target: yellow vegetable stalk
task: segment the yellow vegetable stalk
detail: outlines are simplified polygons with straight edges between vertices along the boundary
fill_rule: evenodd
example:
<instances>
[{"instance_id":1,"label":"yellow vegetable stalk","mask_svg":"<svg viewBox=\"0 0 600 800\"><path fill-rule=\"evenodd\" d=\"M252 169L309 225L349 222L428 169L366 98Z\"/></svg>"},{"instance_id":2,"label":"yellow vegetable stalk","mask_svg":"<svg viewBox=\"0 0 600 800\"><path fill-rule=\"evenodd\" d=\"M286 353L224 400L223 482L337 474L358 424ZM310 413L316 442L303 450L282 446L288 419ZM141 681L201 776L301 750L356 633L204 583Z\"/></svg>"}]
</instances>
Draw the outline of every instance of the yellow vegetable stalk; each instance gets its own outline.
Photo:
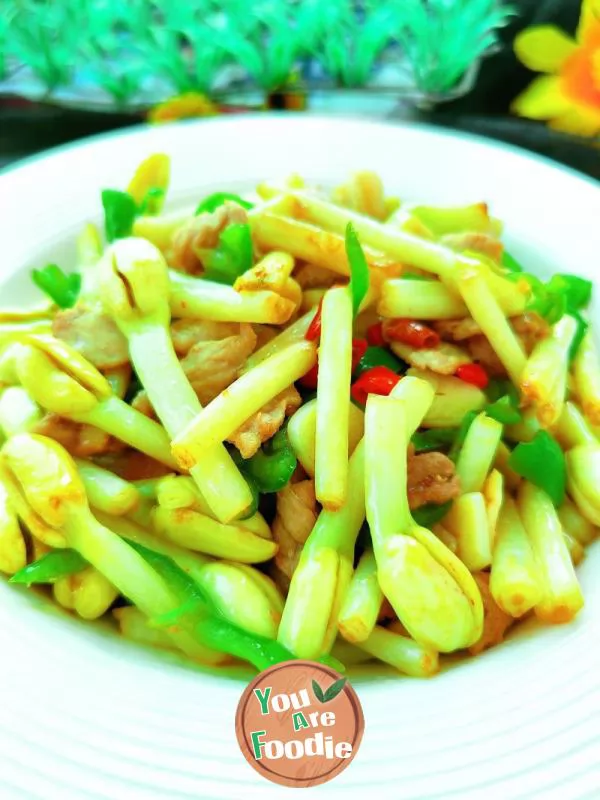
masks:
<instances>
[{"instance_id":1,"label":"yellow vegetable stalk","mask_svg":"<svg viewBox=\"0 0 600 800\"><path fill-rule=\"evenodd\" d=\"M221 558L225 558L246 563L260 563L273 557L277 550L277 544L249 530L240 523L225 524L220 522L189 508L170 509L159 506L152 511L153 526L158 534L184 547Z\"/></svg>"},{"instance_id":2,"label":"yellow vegetable stalk","mask_svg":"<svg viewBox=\"0 0 600 800\"><path fill-rule=\"evenodd\" d=\"M505 429L505 434L507 439L514 442L530 442L541 428L541 426L534 408L527 408L522 411L522 419L520 422L507 425Z\"/></svg>"},{"instance_id":3,"label":"yellow vegetable stalk","mask_svg":"<svg viewBox=\"0 0 600 800\"><path fill-rule=\"evenodd\" d=\"M502 437L503 427L501 423L489 417L485 413L481 413L473 421L467 433L456 464L456 472L460 479L462 493L480 492L496 457L497 449Z\"/></svg>"},{"instance_id":4,"label":"yellow vegetable stalk","mask_svg":"<svg viewBox=\"0 0 600 800\"><path fill-rule=\"evenodd\" d=\"M6 487L0 477L0 571L12 576L27 564L27 555L25 542L16 511L13 507Z\"/></svg>"},{"instance_id":5,"label":"yellow vegetable stalk","mask_svg":"<svg viewBox=\"0 0 600 800\"><path fill-rule=\"evenodd\" d=\"M117 240L106 252L100 264L100 277L103 302L128 340L131 360L153 406L172 440L202 411L202 407L182 368L174 350L169 331L170 313L168 305L168 279L166 261L154 246L142 239L131 238ZM192 476L199 486L210 507L223 522L241 515L251 504L252 499L249 487L220 440L204 450L195 460Z\"/></svg>"},{"instance_id":6,"label":"yellow vegetable stalk","mask_svg":"<svg viewBox=\"0 0 600 800\"><path fill-rule=\"evenodd\" d=\"M384 317L426 320L459 319L468 315L468 310L460 296L440 281L420 281L408 279L394 278L383 282L381 288L381 297L377 308L378 314Z\"/></svg>"},{"instance_id":7,"label":"yellow vegetable stalk","mask_svg":"<svg viewBox=\"0 0 600 800\"><path fill-rule=\"evenodd\" d=\"M558 510L559 518L564 531L585 547L592 542L598 535L598 528L593 524L579 511L577 507L569 498L565 498L564 502Z\"/></svg>"},{"instance_id":8,"label":"yellow vegetable stalk","mask_svg":"<svg viewBox=\"0 0 600 800\"><path fill-rule=\"evenodd\" d=\"M287 195L294 198L300 205L299 212L303 218L322 226L337 235L345 230L347 224L351 222L362 243L366 253L371 248L400 263L407 264L437 275L451 288L455 289L456 269L477 266L507 316L523 313L527 297L514 285L493 271L480 259L475 259L457 253L445 246L412 234L336 205L316 196L302 192L292 192Z\"/></svg>"},{"instance_id":9,"label":"yellow vegetable stalk","mask_svg":"<svg viewBox=\"0 0 600 800\"><path fill-rule=\"evenodd\" d=\"M494 543L499 514L504 500L504 492L505 476L497 469L493 469L490 473L484 484L482 491L484 497L489 528L490 541L492 548Z\"/></svg>"},{"instance_id":10,"label":"yellow vegetable stalk","mask_svg":"<svg viewBox=\"0 0 600 800\"><path fill-rule=\"evenodd\" d=\"M499 221L490 217L485 203L475 203L464 206L453 206L443 207L419 205L410 205L410 211L428 227L435 235L440 236L455 232L491 232L497 235L501 233L502 225Z\"/></svg>"},{"instance_id":11,"label":"yellow vegetable stalk","mask_svg":"<svg viewBox=\"0 0 600 800\"><path fill-rule=\"evenodd\" d=\"M480 594L468 570L434 534L416 524L410 515L407 493L407 448L411 431L407 422L408 401L370 395L367 404L365 418L365 480L367 517L370 527L378 569L379 584L405 627L418 643L442 652L448 652L467 647L479 638L482 629L483 612ZM416 428L428 406L412 402L411 416L416 415ZM394 431L394 448L389 447L390 431Z\"/></svg>"},{"instance_id":12,"label":"yellow vegetable stalk","mask_svg":"<svg viewBox=\"0 0 600 800\"><path fill-rule=\"evenodd\" d=\"M79 459L75 459L75 463L84 486L90 503L93 507L109 514L123 515L133 511L142 498L134 485L115 474L98 466L92 462Z\"/></svg>"},{"instance_id":13,"label":"yellow vegetable stalk","mask_svg":"<svg viewBox=\"0 0 600 800\"><path fill-rule=\"evenodd\" d=\"M586 445L598 446L600 443L586 419L581 412L577 405L571 401L567 401L564 405L561 415L553 430L553 434L562 447L567 450L578 445Z\"/></svg>"},{"instance_id":14,"label":"yellow vegetable stalk","mask_svg":"<svg viewBox=\"0 0 600 800\"><path fill-rule=\"evenodd\" d=\"M265 344L254 352L247 360L242 371L246 372L253 368L275 354L287 349L290 345L303 341L306 333L315 315L315 310L312 309L299 318L271 339Z\"/></svg>"},{"instance_id":15,"label":"yellow vegetable stalk","mask_svg":"<svg viewBox=\"0 0 600 800\"><path fill-rule=\"evenodd\" d=\"M206 460L206 454L216 447L223 447L222 442L228 438L251 416L310 369L316 361L316 348L312 342L301 342L289 346L242 375L198 413L189 416L173 440L172 451L179 464L185 468L192 468ZM199 486L212 508L213 504L207 495L206 487ZM180 420L183 414L177 409Z\"/></svg>"},{"instance_id":16,"label":"yellow vegetable stalk","mask_svg":"<svg viewBox=\"0 0 600 800\"><path fill-rule=\"evenodd\" d=\"M550 427L558 421L563 411L566 393L569 352L577 329L577 321L570 315L565 315L552 327L550 336L537 343L520 376L520 388L525 398L534 403L539 421L545 427Z\"/></svg>"},{"instance_id":17,"label":"yellow vegetable stalk","mask_svg":"<svg viewBox=\"0 0 600 800\"><path fill-rule=\"evenodd\" d=\"M19 386L9 386L0 395L0 429L6 437L30 430L43 417L40 407L26 390Z\"/></svg>"},{"instance_id":18,"label":"yellow vegetable stalk","mask_svg":"<svg viewBox=\"0 0 600 800\"><path fill-rule=\"evenodd\" d=\"M302 406L289 420L287 430L289 441L299 462L310 477L314 477L315 471L317 400L315 398ZM348 444L349 456L353 453L358 443L362 439L364 431L364 414L355 404L349 403L349 440Z\"/></svg>"},{"instance_id":19,"label":"yellow vegetable stalk","mask_svg":"<svg viewBox=\"0 0 600 800\"><path fill-rule=\"evenodd\" d=\"M305 544L292 579L281 622L278 637L279 641L300 658L314 659L329 651L336 637L338 617L352 574L355 542L363 522L365 513L364 498L364 446L359 443L350 459L349 465L347 501L338 512L323 510Z\"/></svg>"},{"instance_id":20,"label":"yellow vegetable stalk","mask_svg":"<svg viewBox=\"0 0 600 800\"><path fill-rule=\"evenodd\" d=\"M464 268L456 274L458 288L471 315L488 339L494 350L507 371L513 383L518 385L526 364L526 355L522 345L514 333L497 299L485 278L480 265Z\"/></svg>"},{"instance_id":21,"label":"yellow vegetable stalk","mask_svg":"<svg viewBox=\"0 0 600 800\"><path fill-rule=\"evenodd\" d=\"M323 302L319 359L319 378L317 392L315 467L315 488L317 500L328 510L337 511L346 499L348 468L350 387L352 364L352 327L353 319L352 300L348 286L328 290Z\"/></svg>"},{"instance_id":22,"label":"yellow vegetable stalk","mask_svg":"<svg viewBox=\"0 0 600 800\"><path fill-rule=\"evenodd\" d=\"M600 425L600 372L599 357L592 333L590 330L585 336L577 351L573 365L576 389L582 404L584 413L592 425Z\"/></svg>"},{"instance_id":23,"label":"yellow vegetable stalk","mask_svg":"<svg viewBox=\"0 0 600 800\"><path fill-rule=\"evenodd\" d=\"M471 411L477 411L483 408L487 401L485 394L475 386L452 376L443 376L428 370L411 368L407 371L407 375L425 381L431 385L435 392L434 398L422 422L422 426L427 428L450 427L458 427L467 413Z\"/></svg>"},{"instance_id":24,"label":"yellow vegetable stalk","mask_svg":"<svg viewBox=\"0 0 600 800\"><path fill-rule=\"evenodd\" d=\"M497 449L494 464L495 469L501 473L504 479L507 489L514 491L520 484L521 480L521 476L512 469L508 463L511 451L505 443L501 441Z\"/></svg>"},{"instance_id":25,"label":"yellow vegetable stalk","mask_svg":"<svg viewBox=\"0 0 600 800\"><path fill-rule=\"evenodd\" d=\"M117 589L96 569L90 567L78 573L56 580L52 587L54 596L57 601L61 606L74 611L82 618L88 620L94 620L104 615L119 595Z\"/></svg>"},{"instance_id":26,"label":"yellow vegetable stalk","mask_svg":"<svg viewBox=\"0 0 600 800\"><path fill-rule=\"evenodd\" d=\"M520 488L518 499L520 514L530 539L536 560L539 566L543 592L541 600L535 607L535 612L538 617L546 622L559 623L571 621L584 604L582 593L564 537L559 517L549 497L544 491L525 481Z\"/></svg>"},{"instance_id":27,"label":"yellow vegetable stalk","mask_svg":"<svg viewBox=\"0 0 600 800\"><path fill-rule=\"evenodd\" d=\"M99 523L90 512L85 491L73 461L63 448L51 439L31 434L20 434L11 438L2 448L0 462L18 487L23 498L46 525L63 535L68 546L76 550L113 585L149 617L159 617L176 609L179 605L177 599L154 569L134 550L111 531ZM220 663L225 656L201 645L187 632L171 633L179 648L192 657L210 663Z\"/></svg>"},{"instance_id":28,"label":"yellow vegetable stalk","mask_svg":"<svg viewBox=\"0 0 600 800\"><path fill-rule=\"evenodd\" d=\"M430 647L420 644L412 639L401 635L380 626L376 626L367 639L358 643L360 648L379 660L391 665L400 672L415 677L428 677L437 673L439 669L439 662L438 653Z\"/></svg>"},{"instance_id":29,"label":"yellow vegetable stalk","mask_svg":"<svg viewBox=\"0 0 600 800\"><path fill-rule=\"evenodd\" d=\"M506 496L499 516L493 552L490 585L490 590L495 601L503 611L513 617L518 618L537 605L543 597L543 591L540 571L535 559L530 539L524 527L513 499Z\"/></svg>"},{"instance_id":30,"label":"yellow vegetable stalk","mask_svg":"<svg viewBox=\"0 0 600 800\"><path fill-rule=\"evenodd\" d=\"M170 510L188 508L214 519L214 514L208 505L194 481L186 476L169 475L158 480L156 484L156 498L158 505ZM272 531L262 515L258 512L253 515L242 520L236 520L235 526L246 529L265 539L273 539Z\"/></svg>"},{"instance_id":31,"label":"yellow vegetable stalk","mask_svg":"<svg viewBox=\"0 0 600 800\"><path fill-rule=\"evenodd\" d=\"M566 455L567 477L567 487L569 493L582 515L595 525L600 525L600 444L594 445L583 445L572 448Z\"/></svg>"},{"instance_id":32,"label":"yellow vegetable stalk","mask_svg":"<svg viewBox=\"0 0 600 800\"><path fill-rule=\"evenodd\" d=\"M563 531L563 535L565 543L574 566L576 566L582 561L585 556L585 551L582 545L565 531Z\"/></svg>"},{"instance_id":33,"label":"yellow vegetable stalk","mask_svg":"<svg viewBox=\"0 0 600 800\"><path fill-rule=\"evenodd\" d=\"M194 207L181 208L158 215L141 215L135 218L132 229L132 234L137 237L141 237L148 240L166 255L170 250L173 236L178 229L194 218Z\"/></svg>"},{"instance_id":34,"label":"yellow vegetable stalk","mask_svg":"<svg viewBox=\"0 0 600 800\"><path fill-rule=\"evenodd\" d=\"M93 425L123 441L138 450L176 470L177 466L171 454L169 438L160 425L134 409L112 393L108 381L74 349L53 337L31 336L19 347L18 372L17 378L30 395L41 407L76 421Z\"/></svg>"},{"instance_id":35,"label":"yellow vegetable stalk","mask_svg":"<svg viewBox=\"0 0 600 800\"><path fill-rule=\"evenodd\" d=\"M470 571L474 572L484 569L490 565L492 560L491 545L491 534L486 504L483 494L478 491L472 491L462 495L455 500L450 510L444 519L444 526L455 536L457 544L456 554Z\"/></svg>"},{"instance_id":36,"label":"yellow vegetable stalk","mask_svg":"<svg viewBox=\"0 0 600 800\"><path fill-rule=\"evenodd\" d=\"M217 561L201 554L184 549L176 544L147 532L128 520L103 514L95 514L100 522L126 540L132 541L169 557L190 576L207 595L224 617L248 631L271 638L276 638L284 602L280 592L272 580L261 572L250 566L229 561Z\"/></svg>"},{"instance_id":37,"label":"yellow vegetable stalk","mask_svg":"<svg viewBox=\"0 0 600 800\"><path fill-rule=\"evenodd\" d=\"M354 643L364 642L374 630L383 600L383 593L379 585L377 575L377 566L372 549L367 549L361 557L348 588L339 616L338 623L341 635L348 641Z\"/></svg>"},{"instance_id":38,"label":"yellow vegetable stalk","mask_svg":"<svg viewBox=\"0 0 600 800\"><path fill-rule=\"evenodd\" d=\"M167 633L160 629L153 627L148 624L148 618L134 606L124 606L113 610L112 614L118 623L120 632L124 637L133 641L139 644L171 650L175 649L174 643Z\"/></svg>"},{"instance_id":39,"label":"yellow vegetable stalk","mask_svg":"<svg viewBox=\"0 0 600 800\"><path fill-rule=\"evenodd\" d=\"M281 325L288 321L296 308L295 302L271 290L260 290L249 292L240 292L229 286L203 279L195 278L173 270L169 270L169 303L173 317L184 318L271 324Z\"/></svg>"},{"instance_id":40,"label":"yellow vegetable stalk","mask_svg":"<svg viewBox=\"0 0 600 800\"><path fill-rule=\"evenodd\" d=\"M234 290L240 292L271 291L292 301L297 308L302 298L302 290L298 283L291 277L295 264L293 257L284 251L274 251L264 256L259 262L237 278L234 284Z\"/></svg>"}]
</instances>

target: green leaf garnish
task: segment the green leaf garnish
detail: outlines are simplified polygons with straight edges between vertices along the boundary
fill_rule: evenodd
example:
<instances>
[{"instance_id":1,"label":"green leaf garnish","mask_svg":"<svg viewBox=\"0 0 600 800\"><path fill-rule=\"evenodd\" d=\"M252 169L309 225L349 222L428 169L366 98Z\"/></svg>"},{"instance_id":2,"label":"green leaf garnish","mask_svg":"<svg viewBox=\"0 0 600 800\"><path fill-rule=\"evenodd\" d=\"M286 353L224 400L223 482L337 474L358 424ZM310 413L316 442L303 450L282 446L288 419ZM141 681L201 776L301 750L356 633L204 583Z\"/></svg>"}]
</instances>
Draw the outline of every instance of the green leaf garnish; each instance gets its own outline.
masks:
<instances>
[{"instance_id":1,"label":"green leaf garnish","mask_svg":"<svg viewBox=\"0 0 600 800\"><path fill-rule=\"evenodd\" d=\"M39 270L32 270L31 275L33 281L44 293L50 297L55 304L61 308L70 308L74 306L77 301L81 287L81 275L78 273L65 274L57 264L49 264Z\"/></svg>"},{"instance_id":2,"label":"green leaf garnish","mask_svg":"<svg viewBox=\"0 0 600 800\"><path fill-rule=\"evenodd\" d=\"M531 441L519 443L509 456L508 463L509 467L526 479L546 492L556 507L561 506L565 498L566 484L566 467L564 454L560 446L554 438L545 430L539 430Z\"/></svg>"},{"instance_id":3,"label":"green leaf garnish","mask_svg":"<svg viewBox=\"0 0 600 800\"><path fill-rule=\"evenodd\" d=\"M210 195L200 202L195 212L195 215L206 212L213 212L227 201L235 202L243 208L248 210L254 207L254 204L245 200L236 194L227 192L217 192Z\"/></svg>"},{"instance_id":4,"label":"green leaf garnish","mask_svg":"<svg viewBox=\"0 0 600 800\"><path fill-rule=\"evenodd\" d=\"M350 287L352 298L354 316L357 315L361 304L369 289L369 269L365 255L352 223L347 224L345 236L345 246L350 272Z\"/></svg>"},{"instance_id":5,"label":"green leaf garnish","mask_svg":"<svg viewBox=\"0 0 600 800\"><path fill-rule=\"evenodd\" d=\"M334 699L340 694L347 682L347 678L344 677L337 680L332 684L327 689L324 694L324 702L328 702Z\"/></svg>"},{"instance_id":6,"label":"green leaf garnish","mask_svg":"<svg viewBox=\"0 0 600 800\"><path fill-rule=\"evenodd\" d=\"M131 235L134 221L139 211L138 207L133 197L126 192L117 190L106 189L101 192L102 205L104 209L105 219L105 233L108 242Z\"/></svg>"},{"instance_id":7,"label":"green leaf garnish","mask_svg":"<svg viewBox=\"0 0 600 800\"><path fill-rule=\"evenodd\" d=\"M569 352L569 363L572 362L576 355L579 347L584 338L589 327L588 321L584 319L578 311L571 313L577 323L577 327Z\"/></svg>"},{"instance_id":8,"label":"green leaf garnish","mask_svg":"<svg viewBox=\"0 0 600 800\"><path fill-rule=\"evenodd\" d=\"M358 377L364 372L377 366L383 366L388 368L397 373L403 372L408 368L406 364L395 356L391 351L386 348L377 346L369 346L353 373L355 377Z\"/></svg>"},{"instance_id":9,"label":"green leaf garnish","mask_svg":"<svg viewBox=\"0 0 600 800\"><path fill-rule=\"evenodd\" d=\"M163 203L166 192L165 189L158 187L151 187L146 193L138 207L137 211L137 215L154 215L159 213L162 208Z\"/></svg>"},{"instance_id":10,"label":"green leaf garnish","mask_svg":"<svg viewBox=\"0 0 600 800\"><path fill-rule=\"evenodd\" d=\"M217 247L209 252L205 260L205 272L203 277L215 282L233 285L237 278L252 267L253 259L253 245L250 227L247 223L241 224L234 223L228 226L221 233Z\"/></svg>"}]
</instances>

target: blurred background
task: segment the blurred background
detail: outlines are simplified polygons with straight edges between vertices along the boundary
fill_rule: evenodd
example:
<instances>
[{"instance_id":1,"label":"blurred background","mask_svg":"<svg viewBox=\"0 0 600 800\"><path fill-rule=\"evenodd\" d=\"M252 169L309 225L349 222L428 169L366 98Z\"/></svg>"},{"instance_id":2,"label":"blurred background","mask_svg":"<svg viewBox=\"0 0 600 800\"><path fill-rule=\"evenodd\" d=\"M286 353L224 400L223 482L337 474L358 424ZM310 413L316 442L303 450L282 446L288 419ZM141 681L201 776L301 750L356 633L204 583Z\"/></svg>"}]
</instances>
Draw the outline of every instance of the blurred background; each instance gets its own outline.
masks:
<instances>
[{"instance_id":1,"label":"blurred background","mask_svg":"<svg viewBox=\"0 0 600 800\"><path fill-rule=\"evenodd\" d=\"M600 180L600 72L600 2L594 0L336 0L89 0L0 0L0 168L47 148L101 132L149 121L152 125L178 118L267 111L358 115L374 119L422 121L485 135L535 150Z\"/></svg>"}]
</instances>

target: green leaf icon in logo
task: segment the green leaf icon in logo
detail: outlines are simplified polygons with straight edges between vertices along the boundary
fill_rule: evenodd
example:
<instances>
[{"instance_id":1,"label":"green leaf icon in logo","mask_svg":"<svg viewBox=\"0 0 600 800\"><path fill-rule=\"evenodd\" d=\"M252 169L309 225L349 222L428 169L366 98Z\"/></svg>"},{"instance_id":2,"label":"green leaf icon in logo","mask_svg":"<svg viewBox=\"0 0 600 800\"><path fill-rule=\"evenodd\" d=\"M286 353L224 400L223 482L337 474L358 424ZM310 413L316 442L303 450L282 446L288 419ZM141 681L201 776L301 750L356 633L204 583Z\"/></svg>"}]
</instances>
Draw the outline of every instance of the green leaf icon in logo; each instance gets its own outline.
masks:
<instances>
[{"instance_id":1,"label":"green leaf icon in logo","mask_svg":"<svg viewBox=\"0 0 600 800\"><path fill-rule=\"evenodd\" d=\"M343 689L347 681L347 678L342 678L337 680L324 692L318 683L314 679L312 682L312 687L316 698L322 703L326 703L338 696Z\"/></svg>"},{"instance_id":2,"label":"green leaf icon in logo","mask_svg":"<svg viewBox=\"0 0 600 800\"><path fill-rule=\"evenodd\" d=\"M321 703L325 702L324 694L320 686L317 681L313 679L312 682L312 686L315 696Z\"/></svg>"}]
</instances>

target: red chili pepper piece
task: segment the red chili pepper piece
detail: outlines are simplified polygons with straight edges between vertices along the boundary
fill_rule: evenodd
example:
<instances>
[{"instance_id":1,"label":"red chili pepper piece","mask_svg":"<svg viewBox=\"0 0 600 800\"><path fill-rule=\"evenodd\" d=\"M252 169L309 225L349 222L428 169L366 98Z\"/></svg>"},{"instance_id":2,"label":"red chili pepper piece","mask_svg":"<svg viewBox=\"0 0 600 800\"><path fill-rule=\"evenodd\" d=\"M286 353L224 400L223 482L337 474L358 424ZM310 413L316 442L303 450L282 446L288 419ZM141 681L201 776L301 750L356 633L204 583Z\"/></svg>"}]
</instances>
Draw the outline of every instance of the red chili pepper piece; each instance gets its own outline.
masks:
<instances>
[{"instance_id":1,"label":"red chili pepper piece","mask_svg":"<svg viewBox=\"0 0 600 800\"><path fill-rule=\"evenodd\" d=\"M416 320L404 319L399 318L387 322L383 331L388 341L395 341L404 343L418 349L432 349L437 347L440 342L440 337L438 333L428 326Z\"/></svg>"},{"instance_id":2,"label":"red chili pepper piece","mask_svg":"<svg viewBox=\"0 0 600 800\"><path fill-rule=\"evenodd\" d=\"M318 361L305 375L300 378L298 382L300 383L302 387L308 390L312 391L317 389L318 379Z\"/></svg>"},{"instance_id":3,"label":"red chili pepper piece","mask_svg":"<svg viewBox=\"0 0 600 800\"><path fill-rule=\"evenodd\" d=\"M383 335L383 327L381 322L369 326L366 332L367 342L368 340L369 345L374 346L381 347L386 345L386 341Z\"/></svg>"},{"instance_id":4,"label":"red chili pepper piece","mask_svg":"<svg viewBox=\"0 0 600 800\"><path fill-rule=\"evenodd\" d=\"M489 379L487 374L481 365L474 363L470 363L459 366L454 375L465 382L473 385L481 389L485 389L488 385Z\"/></svg>"},{"instance_id":5,"label":"red chili pepper piece","mask_svg":"<svg viewBox=\"0 0 600 800\"><path fill-rule=\"evenodd\" d=\"M356 402L362 405L366 405L368 394L375 394L387 396L401 379L401 376L384 366L378 366L370 369L361 374L351 388L351 395Z\"/></svg>"},{"instance_id":6,"label":"red chili pepper piece","mask_svg":"<svg viewBox=\"0 0 600 800\"><path fill-rule=\"evenodd\" d=\"M305 340L310 341L315 341L320 339L321 331L321 327L322 305L323 301L321 298L315 314L305 334Z\"/></svg>"},{"instance_id":7,"label":"red chili pepper piece","mask_svg":"<svg viewBox=\"0 0 600 800\"><path fill-rule=\"evenodd\" d=\"M367 340L363 339L353 339L352 344L352 372L357 368L359 363L365 354L367 350L368 344Z\"/></svg>"}]
</instances>

